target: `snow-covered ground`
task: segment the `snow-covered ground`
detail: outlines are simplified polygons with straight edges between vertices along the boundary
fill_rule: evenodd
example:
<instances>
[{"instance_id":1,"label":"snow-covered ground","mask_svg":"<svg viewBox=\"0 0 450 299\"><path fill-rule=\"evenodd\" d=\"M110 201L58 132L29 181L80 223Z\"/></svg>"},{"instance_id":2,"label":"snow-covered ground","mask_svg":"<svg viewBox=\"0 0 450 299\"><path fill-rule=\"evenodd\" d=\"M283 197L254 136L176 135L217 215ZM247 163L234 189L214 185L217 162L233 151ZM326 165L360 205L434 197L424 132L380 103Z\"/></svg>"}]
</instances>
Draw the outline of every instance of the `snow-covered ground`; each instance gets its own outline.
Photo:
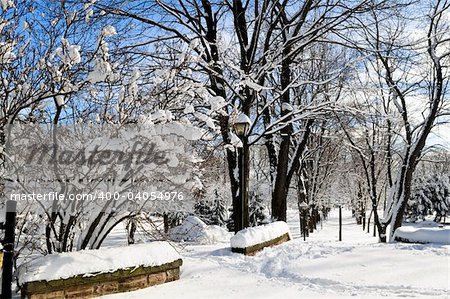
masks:
<instances>
[{"instance_id":1,"label":"snow-covered ground","mask_svg":"<svg viewBox=\"0 0 450 299\"><path fill-rule=\"evenodd\" d=\"M332 211L328 221L323 224L323 228L311 234L306 242L299 238L297 213L291 212L289 224L294 240L272 248L268 248L252 257L230 252L230 243L222 243L214 245L188 245L181 253L184 261L180 280L162 285L127 293L104 296L103 299L144 298L175 298L191 299L212 298L216 299L245 298L370 298L386 297L449 298L450 245L428 244L379 244L376 238L362 231L361 226L357 226L349 211L344 211L343 228L343 242L338 242L338 220L336 211Z\"/></svg>"}]
</instances>

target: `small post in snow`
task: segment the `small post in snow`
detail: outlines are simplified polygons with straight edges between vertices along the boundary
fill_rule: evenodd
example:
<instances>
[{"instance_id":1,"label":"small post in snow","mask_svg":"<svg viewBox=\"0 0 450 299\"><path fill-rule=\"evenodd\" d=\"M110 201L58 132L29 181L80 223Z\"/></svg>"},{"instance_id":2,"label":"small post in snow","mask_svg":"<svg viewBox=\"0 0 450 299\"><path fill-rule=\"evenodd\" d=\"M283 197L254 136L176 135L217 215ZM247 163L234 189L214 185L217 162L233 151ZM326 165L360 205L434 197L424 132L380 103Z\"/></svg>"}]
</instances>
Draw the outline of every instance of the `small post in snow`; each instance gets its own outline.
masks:
<instances>
[{"instance_id":1,"label":"small post in snow","mask_svg":"<svg viewBox=\"0 0 450 299\"><path fill-rule=\"evenodd\" d=\"M308 209L308 204L304 201L302 201L299 205L299 207L301 211L301 216L302 216L300 220L302 225L301 224L302 228L303 240L306 241L307 226L306 217L306 213Z\"/></svg>"},{"instance_id":2,"label":"small post in snow","mask_svg":"<svg viewBox=\"0 0 450 299\"><path fill-rule=\"evenodd\" d=\"M362 221L363 227L363 231L365 231L366 223L366 217L365 210L363 210L363 216Z\"/></svg>"},{"instance_id":3,"label":"small post in snow","mask_svg":"<svg viewBox=\"0 0 450 299\"><path fill-rule=\"evenodd\" d=\"M342 241L342 208L340 204L339 207L339 241Z\"/></svg>"}]
</instances>

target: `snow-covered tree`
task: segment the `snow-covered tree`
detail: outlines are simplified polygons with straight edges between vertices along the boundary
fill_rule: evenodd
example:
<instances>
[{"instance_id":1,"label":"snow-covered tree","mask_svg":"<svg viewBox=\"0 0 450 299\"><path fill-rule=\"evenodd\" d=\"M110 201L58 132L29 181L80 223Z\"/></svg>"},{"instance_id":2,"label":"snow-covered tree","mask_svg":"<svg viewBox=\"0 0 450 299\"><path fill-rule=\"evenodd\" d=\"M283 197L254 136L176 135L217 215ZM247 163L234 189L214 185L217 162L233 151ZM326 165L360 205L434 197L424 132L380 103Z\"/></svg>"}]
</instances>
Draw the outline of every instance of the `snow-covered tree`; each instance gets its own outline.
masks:
<instances>
[{"instance_id":1,"label":"snow-covered tree","mask_svg":"<svg viewBox=\"0 0 450 299\"><path fill-rule=\"evenodd\" d=\"M439 118L448 103L448 84L449 76L448 69L450 61L450 50L448 46L450 24L445 16L450 8L448 1L433 1L430 5L423 7L417 6L418 17L421 21L419 25L419 34L409 39L402 20L391 19L384 23L379 17L375 17L375 26L372 38L377 60L380 66L379 73L380 77L385 83L392 96L392 102L399 115L402 131L401 135L404 141L397 173L393 180L382 221L383 228L391 227L388 232L390 241L395 230L402 225L404 212L411 193L411 186L415 169L422 155L428 137L433 127L439 122ZM421 99L425 105L421 105L423 120L415 121L411 102L415 99ZM392 28L398 28L398 34L392 34ZM380 234L381 239L386 234ZM388 24L394 27L388 28Z\"/></svg>"},{"instance_id":2,"label":"snow-covered tree","mask_svg":"<svg viewBox=\"0 0 450 299\"><path fill-rule=\"evenodd\" d=\"M237 156L234 147L240 143L230 128L237 114L241 112L250 117L254 124L251 129L250 138L245 137L243 153L249 163L249 147L264 139L269 157L272 189L272 214L277 219L286 220L286 201L292 179L301 165L300 161L314 119L328 111L339 97L340 83L347 71L347 56L338 45L345 41L340 40L353 16L380 8L384 1L379 4L368 1L345 3L338 1L307 1L300 3L293 1L250 1L246 3L239 1L216 2L212 1L189 2L181 1L96 1L93 7L99 11L104 11L118 18L132 20L135 26L153 34L151 38L125 47L141 54L146 59L152 59L157 45L163 44L173 52L173 43L177 44L179 60L187 59L193 62L185 69L190 71L194 82L206 82L206 93L200 98L195 96L193 102L197 105L187 105L185 111L191 113L191 119L197 118L209 127L215 127L225 149L234 208L239 209L239 182L236 176ZM224 108L214 115L210 110L217 106ZM335 50L329 47L325 41L334 42ZM248 164L243 168L249 170ZM245 176L250 177L247 170Z\"/></svg>"},{"instance_id":3,"label":"snow-covered tree","mask_svg":"<svg viewBox=\"0 0 450 299\"><path fill-rule=\"evenodd\" d=\"M36 242L44 242L47 253L58 252L100 247L104 239L115 226L144 212L150 212L162 214L182 209L187 210L192 198L191 192L202 185L199 179L200 172L196 164L195 153L189 142L199 139L202 134L195 129L174 121L168 123L114 127L59 125L58 131L48 130L45 126L33 125L13 127L6 153L8 160L8 171L7 196L19 201L20 207L26 220L23 225L30 226L29 221L38 221L41 238L36 238Z\"/></svg>"},{"instance_id":4,"label":"snow-covered tree","mask_svg":"<svg viewBox=\"0 0 450 299\"><path fill-rule=\"evenodd\" d=\"M263 224L269 223L270 221L270 217L268 208L264 200L264 195L256 193L257 192L251 192L250 196L249 211L249 222L250 226L257 226Z\"/></svg>"},{"instance_id":5,"label":"snow-covered tree","mask_svg":"<svg viewBox=\"0 0 450 299\"><path fill-rule=\"evenodd\" d=\"M386 115L389 105L390 97L381 90L373 89L372 92L357 92L348 98L354 101L351 106L355 109L337 117L340 122L341 128L346 138L351 156L351 171L357 176L359 181L357 186L352 186L357 189L358 196L356 196L353 204L353 208L356 213L356 217L359 225L367 207L373 217L379 235L383 235L384 231L380 219L378 208L380 203L384 197L386 187L392 184L391 178L392 156L391 149L393 141L391 120ZM366 84L370 86L371 81L362 83L363 87ZM363 72L360 76L367 76ZM365 203L367 198L370 203ZM361 113L355 113L355 111L361 111Z\"/></svg>"},{"instance_id":6,"label":"snow-covered tree","mask_svg":"<svg viewBox=\"0 0 450 299\"><path fill-rule=\"evenodd\" d=\"M366 57L366 65L359 69L359 80L365 88L357 87L357 97L363 99L368 98L372 113L363 112L369 121L367 125L360 126L361 132L367 132L369 137L367 147L372 153L386 161L386 184L387 188L384 215L380 217L379 236L381 241L391 240L395 230L401 226L405 209L411 193L411 186L415 170L424 153L428 136L434 127L439 124L448 111L448 68L450 53L448 46L448 32L449 25L447 15L450 3L438 0L427 3L412 3L385 11L379 10L365 16L368 25L353 31L351 41ZM371 138L378 136L388 139L381 142L371 142ZM377 189L375 182L372 177L367 184L373 190ZM368 161L372 158L363 151L364 158ZM361 149L362 143L358 142L353 148ZM375 168L383 171L379 162ZM374 194L371 190L371 199L374 204ZM382 188L378 188L378 195L382 195ZM380 172L375 170L376 175Z\"/></svg>"},{"instance_id":7,"label":"snow-covered tree","mask_svg":"<svg viewBox=\"0 0 450 299\"><path fill-rule=\"evenodd\" d=\"M429 215L435 215L434 221L439 222L445 217L450 214L450 181L448 175L432 175L427 178L419 178L414 182L410 199L408 201L408 205L406 209L406 215L410 218L414 219L419 218L423 219Z\"/></svg>"},{"instance_id":8,"label":"snow-covered tree","mask_svg":"<svg viewBox=\"0 0 450 299\"><path fill-rule=\"evenodd\" d=\"M223 199L220 199L216 194L216 197L212 199L199 199L194 205L194 212L195 216L199 217L202 221L209 225L214 225L225 226L227 219L227 207Z\"/></svg>"}]
</instances>

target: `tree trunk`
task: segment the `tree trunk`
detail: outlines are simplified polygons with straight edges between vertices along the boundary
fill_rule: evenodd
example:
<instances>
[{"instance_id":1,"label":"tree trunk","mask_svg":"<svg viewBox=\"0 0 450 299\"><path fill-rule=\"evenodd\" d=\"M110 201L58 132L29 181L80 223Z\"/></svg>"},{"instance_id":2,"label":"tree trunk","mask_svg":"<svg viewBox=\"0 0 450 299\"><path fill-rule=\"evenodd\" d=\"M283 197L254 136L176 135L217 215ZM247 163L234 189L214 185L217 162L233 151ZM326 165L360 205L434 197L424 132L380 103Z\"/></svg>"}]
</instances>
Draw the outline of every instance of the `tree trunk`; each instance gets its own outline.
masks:
<instances>
[{"instance_id":1,"label":"tree trunk","mask_svg":"<svg viewBox=\"0 0 450 299\"><path fill-rule=\"evenodd\" d=\"M282 139L279 150L277 165L277 173L272 196L272 218L281 221L286 221L287 200L287 196L289 185L288 177L289 165L289 153L291 142L292 126L288 123L290 119L288 116L286 120L287 124L279 131ZM290 52L290 48L288 47L283 50L283 56L284 58L282 62L280 78L281 83L281 87L284 92L282 96L282 103L290 104L290 98L289 87L291 80L290 60L288 56ZM282 106L281 116L283 117L290 113L289 110Z\"/></svg>"},{"instance_id":2,"label":"tree trunk","mask_svg":"<svg viewBox=\"0 0 450 299\"><path fill-rule=\"evenodd\" d=\"M136 225L134 218L131 218L129 221L127 228L128 230L128 245L133 244L135 244L135 235L137 226Z\"/></svg>"},{"instance_id":3,"label":"tree trunk","mask_svg":"<svg viewBox=\"0 0 450 299\"><path fill-rule=\"evenodd\" d=\"M272 209L272 218L276 220L282 221L286 221L287 199L287 174L289 158L288 154L289 152L289 148L290 138L284 138L281 144L280 149L277 171L277 175L274 188L272 195L272 203L271 201Z\"/></svg>"},{"instance_id":4,"label":"tree trunk","mask_svg":"<svg viewBox=\"0 0 450 299\"><path fill-rule=\"evenodd\" d=\"M169 218L167 213L164 213L163 216L163 221L164 233L167 234L169 230L170 227L169 222Z\"/></svg>"}]
</instances>

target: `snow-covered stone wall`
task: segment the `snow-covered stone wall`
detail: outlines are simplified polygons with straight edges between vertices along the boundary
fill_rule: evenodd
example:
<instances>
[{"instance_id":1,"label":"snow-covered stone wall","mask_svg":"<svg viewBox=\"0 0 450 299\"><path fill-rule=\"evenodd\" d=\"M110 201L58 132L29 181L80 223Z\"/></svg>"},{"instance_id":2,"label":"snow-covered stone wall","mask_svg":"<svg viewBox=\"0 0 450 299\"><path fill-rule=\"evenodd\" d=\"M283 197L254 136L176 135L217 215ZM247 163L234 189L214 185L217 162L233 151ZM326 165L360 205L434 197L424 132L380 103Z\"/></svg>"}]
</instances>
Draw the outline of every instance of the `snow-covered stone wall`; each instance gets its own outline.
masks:
<instances>
[{"instance_id":1,"label":"snow-covered stone wall","mask_svg":"<svg viewBox=\"0 0 450 299\"><path fill-rule=\"evenodd\" d=\"M246 254L251 254L262 249L263 247L271 246L290 240L291 238L288 226L285 222L281 221L275 222L260 226L247 228L240 231L234 235L231 239L231 247L234 252L238 252Z\"/></svg>"},{"instance_id":2,"label":"snow-covered stone wall","mask_svg":"<svg viewBox=\"0 0 450 299\"><path fill-rule=\"evenodd\" d=\"M134 290L179 279L180 269L182 262L181 257L173 247L168 242L153 242L148 244L143 244L117 248L112 248L55 254L37 258L21 265L17 271L17 275L22 294L30 299L37 298L89 298L109 294Z\"/></svg>"},{"instance_id":3,"label":"snow-covered stone wall","mask_svg":"<svg viewBox=\"0 0 450 299\"><path fill-rule=\"evenodd\" d=\"M395 240L398 241L412 243L431 243L450 244L450 227L422 227L404 226L396 229L394 236Z\"/></svg>"}]
</instances>

